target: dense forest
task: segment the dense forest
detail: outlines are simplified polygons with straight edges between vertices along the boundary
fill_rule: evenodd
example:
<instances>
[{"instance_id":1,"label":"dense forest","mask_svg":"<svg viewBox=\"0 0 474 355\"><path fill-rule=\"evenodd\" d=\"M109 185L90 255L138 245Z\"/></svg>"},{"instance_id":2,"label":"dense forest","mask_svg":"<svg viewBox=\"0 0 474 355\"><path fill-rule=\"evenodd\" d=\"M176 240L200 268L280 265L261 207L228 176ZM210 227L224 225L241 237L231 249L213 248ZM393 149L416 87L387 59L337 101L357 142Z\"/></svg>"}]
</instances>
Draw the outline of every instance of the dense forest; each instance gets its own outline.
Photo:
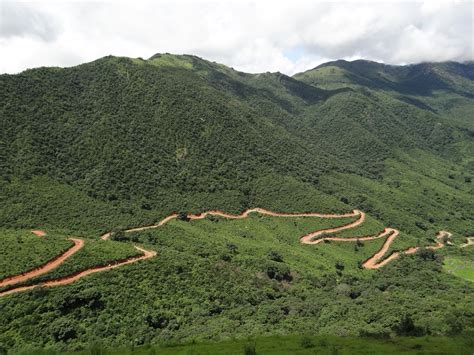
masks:
<instances>
[{"instance_id":1,"label":"dense forest","mask_svg":"<svg viewBox=\"0 0 474 355\"><path fill-rule=\"evenodd\" d=\"M447 266L473 262L472 250L459 248L467 236L474 236L474 62L454 62L393 66L365 61L333 61L292 77L279 73L247 74L191 55L158 54L148 59L110 56L71 68L36 68L14 75L0 75L0 240L5 276L48 259L71 244L64 239L70 235L85 237L87 248L43 280L136 253L133 242L155 249L159 257L85 278L69 286L31 291L0 298L0 351L43 348L78 351L98 342L110 346L242 338L249 336L301 334L303 329L312 334L373 337L443 335L468 336L474 329L474 285L468 278L454 275ZM434 254L424 252L404 257L378 271L360 270L360 262L380 246L381 241L361 245L329 243L316 247L299 245L298 238L304 230L302 221L279 222L266 218L253 217L241 225L226 220L178 221L160 230L122 235L123 229L155 223L173 212L196 213L212 209L236 213L255 206L283 212L345 213L359 208L368 214L368 222L355 234L373 234L388 226L402 231L393 249L429 245L439 229L453 232L452 246ZM28 229L46 229L51 246L29 238ZM109 244L96 240L101 233L113 230L116 234ZM27 262L29 248L38 254Z\"/></svg>"}]
</instances>

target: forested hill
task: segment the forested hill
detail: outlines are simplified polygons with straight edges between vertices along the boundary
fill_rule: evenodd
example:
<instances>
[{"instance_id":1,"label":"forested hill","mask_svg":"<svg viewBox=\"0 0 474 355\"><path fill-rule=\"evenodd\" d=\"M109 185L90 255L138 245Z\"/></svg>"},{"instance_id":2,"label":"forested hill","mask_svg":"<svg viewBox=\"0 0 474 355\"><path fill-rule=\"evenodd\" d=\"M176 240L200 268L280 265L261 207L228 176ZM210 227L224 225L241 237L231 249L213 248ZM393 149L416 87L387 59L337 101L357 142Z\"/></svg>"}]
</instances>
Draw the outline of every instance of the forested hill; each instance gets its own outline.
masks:
<instances>
[{"instance_id":1,"label":"forested hill","mask_svg":"<svg viewBox=\"0 0 474 355\"><path fill-rule=\"evenodd\" d=\"M147 60L110 56L71 68L38 68L0 78L0 353L37 353L81 350L85 353L119 353L178 353L177 343L189 342L188 352L212 353L201 341L228 340L217 352L266 353L261 342L272 344L278 353L293 352L353 353L363 341L363 353L411 352L472 353L474 324L473 248L465 237L474 235L474 84L472 63L442 63L395 67L364 61L332 62L292 77L277 73L247 74L194 56L159 54ZM252 213L239 214L245 209L257 207ZM196 214L217 209L225 212ZM254 337L273 335L267 340Z\"/></svg>"},{"instance_id":2,"label":"forested hill","mask_svg":"<svg viewBox=\"0 0 474 355\"><path fill-rule=\"evenodd\" d=\"M147 60L111 56L71 68L40 68L0 77L0 116L1 178L0 224L9 227L59 227L77 231L100 231L152 222L173 211L197 211L214 208L236 212L255 205L284 211L297 210L345 211L360 208L388 223L421 237L428 231L445 228L467 234L473 225L474 207L471 178L474 174L474 98L474 64L442 63L395 67L364 61L327 63L309 71L291 77L278 73L248 74L189 55L158 54Z\"/></svg>"}]
</instances>

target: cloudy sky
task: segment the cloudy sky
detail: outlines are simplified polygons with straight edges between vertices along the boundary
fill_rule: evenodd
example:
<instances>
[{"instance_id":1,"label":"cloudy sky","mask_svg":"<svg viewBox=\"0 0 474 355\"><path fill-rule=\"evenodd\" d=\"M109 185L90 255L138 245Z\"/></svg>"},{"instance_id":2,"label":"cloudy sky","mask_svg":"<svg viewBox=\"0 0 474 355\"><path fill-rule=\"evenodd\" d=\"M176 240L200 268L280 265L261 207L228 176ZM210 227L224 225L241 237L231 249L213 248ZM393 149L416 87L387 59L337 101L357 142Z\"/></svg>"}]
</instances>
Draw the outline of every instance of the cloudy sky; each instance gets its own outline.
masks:
<instances>
[{"instance_id":1,"label":"cloudy sky","mask_svg":"<svg viewBox=\"0 0 474 355\"><path fill-rule=\"evenodd\" d=\"M69 66L93 60L109 54L123 56L147 58L158 52L183 53L193 54L248 72L278 71L290 74L308 69L326 61L342 58L351 60L362 58L394 64L403 64L423 61L474 60L473 0L414 1L337 1L294 0L280 1L246 0L234 1L213 0L207 1L137 1L12 1L0 0L0 73L15 73L31 67L46 66Z\"/></svg>"}]
</instances>

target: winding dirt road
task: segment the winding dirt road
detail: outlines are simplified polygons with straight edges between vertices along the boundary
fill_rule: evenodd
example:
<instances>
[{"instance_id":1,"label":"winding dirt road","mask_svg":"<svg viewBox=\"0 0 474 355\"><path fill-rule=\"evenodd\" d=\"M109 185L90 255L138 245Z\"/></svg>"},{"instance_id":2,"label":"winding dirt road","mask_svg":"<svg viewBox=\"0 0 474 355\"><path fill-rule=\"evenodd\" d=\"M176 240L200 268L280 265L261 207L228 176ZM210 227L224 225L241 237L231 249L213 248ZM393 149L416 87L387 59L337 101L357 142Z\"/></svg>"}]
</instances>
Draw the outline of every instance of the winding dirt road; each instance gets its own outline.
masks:
<instances>
[{"instance_id":1,"label":"winding dirt road","mask_svg":"<svg viewBox=\"0 0 474 355\"><path fill-rule=\"evenodd\" d=\"M376 236L366 236L345 238L334 236L318 238L326 234L336 233L345 230L354 228L362 224L365 220L365 213L359 210L354 210L350 213L342 214L298 213L279 213L261 208L253 208L236 215L217 210L208 211L198 214L186 215L191 220L203 219L209 216L218 216L231 219L240 219L247 218L252 212L275 217L304 217L337 218L359 217L355 220L339 227L317 230L304 235L300 239L301 244L318 244L327 240L341 242L367 241L387 237L379 251L365 261L362 266L367 269L377 269L385 265L403 254L412 254L418 251L421 247L412 247L400 252L395 252L384 258L390 247L399 234L398 230L391 228L386 228ZM93 267L75 274L33 285L21 286L0 292L0 297L32 289L38 287L51 287L70 284L90 274L104 271L153 257L158 254L154 251L149 251L136 246L134 247L143 253L142 255L115 262L105 266ZM82 248L84 241L80 239L70 238L75 244L64 253L38 268L19 275L13 276L0 281L0 287L16 284L43 274L59 266L68 258ZM160 227L179 216L176 212L159 221L157 224L132 228L122 231L126 233L141 231ZM452 237L451 233L441 230L436 237L437 244L426 248L435 250L444 247L444 239ZM99 237L103 240L108 240L113 232L108 232ZM474 244L474 237L471 237L464 246Z\"/></svg>"},{"instance_id":2,"label":"winding dirt road","mask_svg":"<svg viewBox=\"0 0 474 355\"><path fill-rule=\"evenodd\" d=\"M467 242L461 245L460 248L464 248L470 246L470 245L474 245L474 237L467 237Z\"/></svg>"},{"instance_id":3,"label":"winding dirt road","mask_svg":"<svg viewBox=\"0 0 474 355\"><path fill-rule=\"evenodd\" d=\"M218 210L212 210L197 214L190 214L186 216L191 220L197 220L206 218L208 216L218 216L230 219L243 219L248 217L252 213L258 213L265 215L276 217L308 217L331 218L339 218L354 217L360 215L363 220L356 225L359 225L365 218L365 214L358 210L354 210L353 212L344 214L331 214L309 213L279 213L261 208L254 208L252 209L248 209L237 215L231 214ZM176 212L159 221L157 224L124 230L125 233L141 231L151 229L155 229L160 227L179 216ZM109 239L113 232L109 232L102 235L100 238L104 240ZM329 233L329 231L325 231L322 233ZM314 235L310 238L316 237ZM347 229L352 227L347 227Z\"/></svg>"},{"instance_id":4,"label":"winding dirt road","mask_svg":"<svg viewBox=\"0 0 474 355\"><path fill-rule=\"evenodd\" d=\"M42 230L31 230L32 233L39 237L42 237L46 235L46 232Z\"/></svg>"},{"instance_id":5,"label":"winding dirt road","mask_svg":"<svg viewBox=\"0 0 474 355\"><path fill-rule=\"evenodd\" d=\"M382 232L375 236L351 237L347 238L333 237L324 237L305 244L317 244L326 240L342 242L367 241L387 237L381 248L373 255L364 262L363 262L362 266L367 269L377 269L384 266L398 257L403 254L413 254L422 248L418 247L411 247L403 251L391 253L385 260L384 257L393 242L398 236L400 232L396 229L390 228L385 228ZM426 247L426 249L436 250L444 247L444 239L453 237L451 233L444 231L439 231L436 237L436 245ZM333 232L331 231L326 233Z\"/></svg>"},{"instance_id":6,"label":"winding dirt road","mask_svg":"<svg viewBox=\"0 0 474 355\"><path fill-rule=\"evenodd\" d=\"M353 228L357 227L365 221L365 213L359 210L355 210L350 214L343 215L344 217L359 216L359 218L355 221L339 227L324 229L312 232L305 235L300 238L300 242L304 244L318 244L322 239L314 239L319 236L325 234L334 233ZM339 240L332 238L326 238L333 240ZM338 239L343 239L342 237Z\"/></svg>"},{"instance_id":7,"label":"winding dirt road","mask_svg":"<svg viewBox=\"0 0 474 355\"><path fill-rule=\"evenodd\" d=\"M0 292L0 297L24 291L33 289L39 287L51 287L70 284L82 278L91 274L100 272L120 267L124 265L134 263L138 261L147 259L155 256L158 254L154 251L149 251L139 247L135 245L135 248L143 253L142 255L125 259L121 261L115 262L105 266L94 267L72 275L57 279L49 280L42 283L14 288L6 291Z\"/></svg>"},{"instance_id":8,"label":"winding dirt road","mask_svg":"<svg viewBox=\"0 0 474 355\"><path fill-rule=\"evenodd\" d=\"M74 245L67 250L62 254L54 258L42 266L36 268L21 274L13 276L0 280L0 287L4 287L6 286L23 282L46 273L56 268L82 248L85 242L81 239L73 238L69 238L69 240L73 241Z\"/></svg>"},{"instance_id":9,"label":"winding dirt road","mask_svg":"<svg viewBox=\"0 0 474 355\"><path fill-rule=\"evenodd\" d=\"M343 242L352 241L367 241L387 237L380 250L364 262L362 266L367 269L377 269L384 266L398 257L402 254L412 254L418 251L420 247L412 247L400 252L395 252L383 259L393 242L398 236L400 232L392 228L385 228L382 232L375 236L368 236L348 238L334 237L325 237L317 239L319 237L326 234L336 233L345 230L354 228L362 224L365 220L366 214L358 209L354 210L350 213L342 214L301 213L280 213L261 208L255 208L246 210L240 214L236 215L217 210L208 211L198 214L190 214L186 216L191 220L203 219L210 215L233 219L241 219L246 218L252 213L259 213L265 215L276 217L308 217L331 218L336 218L359 217L358 219L342 226L314 231L305 235L300 238L300 242L304 244L317 244L326 240ZM174 213L158 222L157 224L124 230L125 233L140 231L158 228L172 220L177 218L178 214ZM436 246L429 246L428 249L438 249L444 247L444 243L442 241L444 237L451 238L451 233L444 231L440 231L436 237L437 241ZM112 233L108 232L100 237L105 240L109 239Z\"/></svg>"},{"instance_id":10,"label":"winding dirt road","mask_svg":"<svg viewBox=\"0 0 474 355\"><path fill-rule=\"evenodd\" d=\"M415 253L421 249L421 247L411 247L403 251L393 253L386 258L379 262L387 252L395 238L399 235L399 231L395 229L387 228L391 234L384 243L382 247L378 252L368 259L363 263L363 267L370 269L377 269L384 266L401 255L404 254L411 254ZM426 249L436 250L444 247L444 238L451 238L452 234L448 232L444 231L439 231L436 237L436 245L432 246L427 246Z\"/></svg>"}]
</instances>

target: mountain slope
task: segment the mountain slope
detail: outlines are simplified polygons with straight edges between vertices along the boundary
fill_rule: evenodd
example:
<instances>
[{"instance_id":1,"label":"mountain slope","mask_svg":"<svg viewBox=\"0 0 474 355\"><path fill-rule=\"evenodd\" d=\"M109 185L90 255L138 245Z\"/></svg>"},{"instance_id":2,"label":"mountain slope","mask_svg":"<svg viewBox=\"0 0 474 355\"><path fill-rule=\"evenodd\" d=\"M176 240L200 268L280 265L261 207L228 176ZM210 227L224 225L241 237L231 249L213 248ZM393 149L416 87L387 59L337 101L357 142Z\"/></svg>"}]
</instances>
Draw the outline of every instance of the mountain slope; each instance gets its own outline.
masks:
<instances>
[{"instance_id":1,"label":"mountain slope","mask_svg":"<svg viewBox=\"0 0 474 355\"><path fill-rule=\"evenodd\" d=\"M382 175L384 159L394 155L394 148L407 149L420 148L437 154L449 150L451 160L455 132L458 128L444 118L388 95L385 91L367 91L367 87L335 91L319 89L281 74L248 75L192 56L157 55L147 61L110 57L69 69L34 69L18 75L2 75L1 80L3 88L1 117L4 128L0 140L5 146L7 178L28 178L38 175L45 175L56 181L71 185L95 199L145 209L183 209L193 193L216 195L225 191L236 191L241 201L237 206L222 206L236 210L251 206L248 194L252 180L264 175L288 176L316 185L317 177L324 171L348 172L370 177ZM363 62L348 65L360 76L367 65ZM315 84L302 78L314 75L312 71L294 77ZM469 132L457 132L462 141L469 137Z\"/></svg>"},{"instance_id":2,"label":"mountain slope","mask_svg":"<svg viewBox=\"0 0 474 355\"><path fill-rule=\"evenodd\" d=\"M26 229L38 228L64 235L82 236L87 240L112 230L119 236L122 229L153 224L173 212L197 213L216 209L236 213L255 206L281 212L347 213L357 208L367 213L367 222L357 233L375 235L388 226L402 231L389 252L431 244L438 230L452 231L454 245L434 254L425 252L400 258L379 271L360 270L359 265L384 242L301 245L298 241L302 221L277 222L255 217L239 225L212 218L199 222L175 221L168 228L117 237L122 243L138 243L158 252L157 258L82 279L70 286L28 292L1 298L0 348L19 350L26 346L53 344L60 349L80 349L100 336L107 345L139 344L182 339L214 339L231 336L300 333L308 324L315 333L345 335L372 334L379 336L399 333L402 312L411 317L421 334L450 334L457 329L472 330L472 285L443 271L441 253L470 261L471 252L457 250L466 235L474 235L474 97L473 63L431 63L402 67L363 61L328 63L292 77L279 73L248 74L189 55L158 54L147 60L109 56L72 68L37 68L15 75L0 75L0 224L10 238ZM35 324L46 324L43 338L31 335L28 309L34 309ZM65 265L65 270L76 270L85 262L77 260L77 265ZM456 313L461 326L449 317Z\"/></svg>"}]
</instances>

